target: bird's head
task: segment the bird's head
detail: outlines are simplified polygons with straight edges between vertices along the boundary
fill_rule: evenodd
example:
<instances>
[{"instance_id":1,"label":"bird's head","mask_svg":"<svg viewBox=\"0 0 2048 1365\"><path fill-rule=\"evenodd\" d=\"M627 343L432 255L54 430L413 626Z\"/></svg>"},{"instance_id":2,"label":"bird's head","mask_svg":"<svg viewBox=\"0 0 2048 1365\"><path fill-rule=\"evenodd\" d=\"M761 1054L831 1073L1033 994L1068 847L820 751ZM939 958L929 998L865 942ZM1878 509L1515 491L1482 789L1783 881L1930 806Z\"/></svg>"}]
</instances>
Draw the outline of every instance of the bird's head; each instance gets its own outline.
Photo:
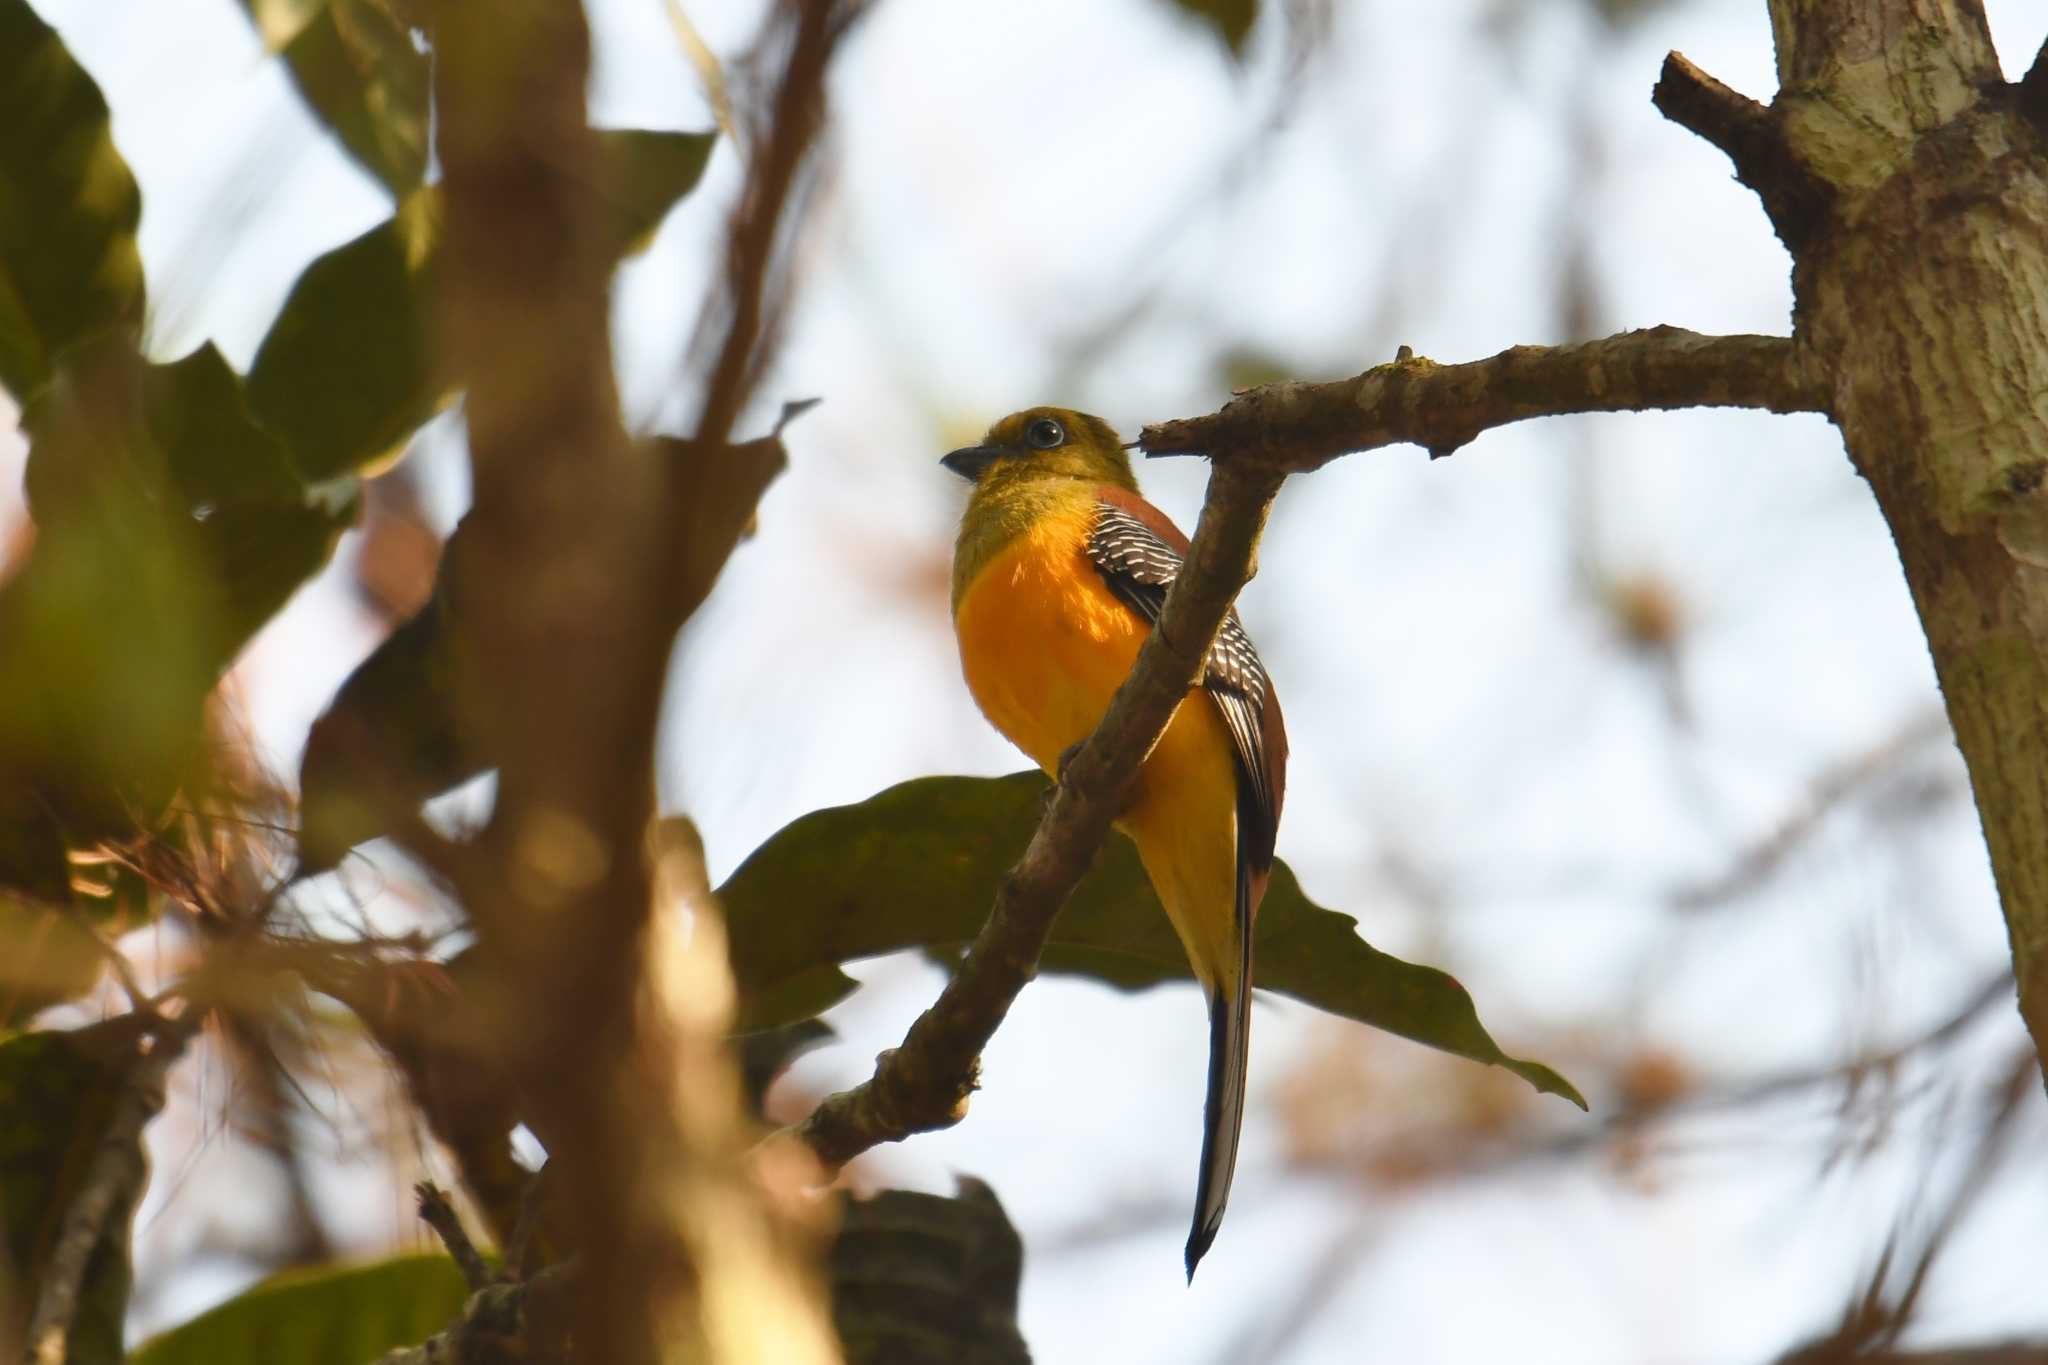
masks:
<instances>
[{"instance_id":1,"label":"bird's head","mask_svg":"<svg viewBox=\"0 0 2048 1365\"><path fill-rule=\"evenodd\" d=\"M948 469L987 490L1048 480L1071 480L1095 484L1106 483L1135 490L1136 485L1129 458L1115 431L1099 418L1065 409L1038 406L1004 417L990 428L979 445L952 451L940 461Z\"/></svg>"}]
</instances>

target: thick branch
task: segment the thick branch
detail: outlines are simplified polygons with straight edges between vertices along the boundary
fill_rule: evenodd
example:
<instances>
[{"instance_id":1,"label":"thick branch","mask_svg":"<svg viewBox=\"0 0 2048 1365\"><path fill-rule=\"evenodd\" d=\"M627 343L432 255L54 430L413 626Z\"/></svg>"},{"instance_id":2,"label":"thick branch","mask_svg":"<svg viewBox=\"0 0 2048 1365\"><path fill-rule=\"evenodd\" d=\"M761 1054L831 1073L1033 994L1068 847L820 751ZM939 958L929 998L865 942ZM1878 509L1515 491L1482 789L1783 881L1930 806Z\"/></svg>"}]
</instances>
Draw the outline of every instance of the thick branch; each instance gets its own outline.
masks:
<instances>
[{"instance_id":1,"label":"thick branch","mask_svg":"<svg viewBox=\"0 0 2048 1365\"><path fill-rule=\"evenodd\" d=\"M1004 880L989 919L939 999L913 1023L900 1047L882 1055L871 1080L827 1098L797 1129L828 1166L835 1168L876 1144L951 1125L960 1119L978 1079L979 1056L1021 988L1032 978L1054 919L1103 843L1142 763L1200 672L1201 661L1238 590L1252 575L1256 544L1283 475L1247 462L1218 463L1211 476L1207 498L1187 562L1169 594L1161 619L1098 728L1071 760L1024 854Z\"/></svg>"},{"instance_id":2,"label":"thick branch","mask_svg":"<svg viewBox=\"0 0 2048 1365\"><path fill-rule=\"evenodd\" d=\"M1212 415L1146 426L1139 443L1149 456L1231 450L1276 471L1311 471L1341 454L1399 443L1421 444L1435 457L1451 454L1484 431L1516 421L1571 413L1634 411L1710 406L1757 408L1779 413L1826 410L1826 392L1791 339L1751 335L1710 337L1671 327L1657 327L1583 343L1551 347L1518 346L1481 361L1446 366L1407 354L1350 379L1326 383L1282 382L1246 391Z\"/></svg>"}]
</instances>

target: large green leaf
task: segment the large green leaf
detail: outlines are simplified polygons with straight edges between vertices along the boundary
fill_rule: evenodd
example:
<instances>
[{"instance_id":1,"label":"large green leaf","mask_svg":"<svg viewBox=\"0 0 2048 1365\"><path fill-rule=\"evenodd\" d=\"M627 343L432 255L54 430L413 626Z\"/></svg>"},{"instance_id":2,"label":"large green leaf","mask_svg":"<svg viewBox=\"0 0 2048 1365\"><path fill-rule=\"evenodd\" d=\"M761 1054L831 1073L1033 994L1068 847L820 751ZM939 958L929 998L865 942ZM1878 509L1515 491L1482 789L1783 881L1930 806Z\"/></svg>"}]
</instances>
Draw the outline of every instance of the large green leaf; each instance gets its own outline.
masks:
<instances>
[{"instance_id":1,"label":"large green leaf","mask_svg":"<svg viewBox=\"0 0 2048 1365\"><path fill-rule=\"evenodd\" d=\"M134 238L141 202L135 182L111 140L107 107L96 85L71 58L57 34L39 20L25 0L0 0L0 384L23 401L49 378L55 352L115 321L140 319L144 280Z\"/></svg>"},{"instance_id":2,"label":"large green leaf","mask_svg":"<svg viewBox=\"0 0 2048 1365\"><path fill-rule=\"evenodd\" d=\"M1034 771L1001 778L933 777L903 783L859 804L816 811L786 826L746 860L717 892L725 909L744 1029L775 1026L826 1009L854 988L840 963L913 946L955 954L978 932L1003 876L1021 853L1040 816L1047 781ZM1355 920L1311 903L1286 865L1277 863L1257 922L1257 985L1463 1057L1508 1068L1540 1090L1585 1105L1575 1088L1552 1068L1505 1055L1482 1027L1468 993L1452 976L1377 952L1358 935ZM1128 839L1115 833L1057 921L1042 963L1048 970L1084 974L1127 989L1191 978L1186 959Z\"/></svg>"},{"instance_id":3,"label":"large green leaf","mask_svg":"<svg viewBox=\"0 0 2048 1365\"><path fill-rule=\"evenodd\" d=\"M438 224L437 196L423 189L404 201L393 218L315 260L298 279L255 356L247 382L248 402L257 419L283 439L303 477L315 483L363 470L401 449L416 427L444 402L448 393L437 371L434 337L434 282Z\"/></svg>"},{"instance_id":4,"label":"large green leaf","mask_svg":"<svg viewBox=\"0 0 2048 1365\"><path fill-rule=\"evenodd\" d=\"M17 1304L30 1305L64 1217L105 1134L135 1045L131 1018L126 1017L76 1032L40 1032L17 1036L0 1045L0 1222L4 1227ZM112 1210L88 1259L77 1313L68 1336L68 1359L81 1365L99 1365L121 1359L122 1331L131 1280L129 1237L133 1202L140 1189L129 1192Z\"/></svg>"},{"instance_id":5,"label":"large green leaf","mask_svg":"<svg viewBox=\"0 0 2048 1365\"><path fill-rule=\"evenodd\" d=\"M410 1255L348 1268L325 1267L283 1273L141 1346L129 1357L130 1365L260 1365L269 1361L294 1365L364 1365L388 1351L418 1343L446 1327L462 1309L470 1291L452 1259L444 1255Z\"/></svg>"},{"instance_id":6,"label":"large green leaf","mask_svg":"<svg viewBox=\"0 0 2048 1365\"><path fill-rule=\"evenodd\" d=\"M307 104L365 169L401 199L421 184L427 164L430 66L427 54L413 42L412 27L403 7L386 0L243 0L266 44L281 55Z\"/></svg>"}]
</instances>

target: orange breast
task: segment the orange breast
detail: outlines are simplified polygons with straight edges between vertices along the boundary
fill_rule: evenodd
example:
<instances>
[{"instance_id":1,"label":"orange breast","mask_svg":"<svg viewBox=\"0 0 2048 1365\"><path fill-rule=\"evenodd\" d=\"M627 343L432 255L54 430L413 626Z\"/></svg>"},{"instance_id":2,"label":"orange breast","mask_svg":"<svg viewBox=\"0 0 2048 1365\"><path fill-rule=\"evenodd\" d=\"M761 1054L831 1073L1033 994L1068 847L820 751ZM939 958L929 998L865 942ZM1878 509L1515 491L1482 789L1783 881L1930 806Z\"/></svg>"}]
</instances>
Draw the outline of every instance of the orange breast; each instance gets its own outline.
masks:
<instances>
[{"instance_id":1,"label":"orange breast","mask_svg":"<svg viewBox=\"0 0 2048 1365\"><path fill-rule=\"evenodd\" d=\"M1110 592L1082 550L1087 529L1086 513L1049 515L993 558L962 595L956 618L963 670L970 689L987 717L1042 768L1053 771L1062 752L1091 733L1132 664L1149 627Z\"/></svg>"},{"instance_id":2,"label":"orange breast","mask_svg":"<svg viewBox=\"0 0 2048 1365\"><path fill-rule=\"evenodd\" d=\"M1065 751L1091 734L1133 664L1150 625L1112 594L1083 550L1092 510L1049 515L991 559L961 596L955 620L965 678L979 706L997 728L1051 775ZM1236 969L1232 907L1235 862L1236 776L1229 735L1202 690L1193 688L1144 766L1119 825L1129 833L1203 983Z\"/></svg>"}]
</instances>

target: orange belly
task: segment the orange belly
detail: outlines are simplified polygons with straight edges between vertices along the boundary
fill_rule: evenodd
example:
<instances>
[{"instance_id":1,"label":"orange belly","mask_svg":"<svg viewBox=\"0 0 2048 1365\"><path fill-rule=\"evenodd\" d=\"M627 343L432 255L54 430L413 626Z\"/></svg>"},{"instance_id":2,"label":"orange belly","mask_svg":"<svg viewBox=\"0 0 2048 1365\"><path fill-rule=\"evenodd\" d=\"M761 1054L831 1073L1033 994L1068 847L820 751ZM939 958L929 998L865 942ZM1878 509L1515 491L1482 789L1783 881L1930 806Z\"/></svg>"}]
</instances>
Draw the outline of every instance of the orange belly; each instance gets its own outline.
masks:
<instances>
[{"instance_id":1,"label":"orange belly","mask_svg":"<svg viewBox=\"0 0 2048 1365\"><path fill-rule=\"evenodd\" d=\"M1065 751L1091 734L1132 665L1151 626L1112 594L1082 549L1087 529L1086 516L1055 515L1045 518L992 559L962 594L954 619L969 690L992 724L1051 775ZM1144 765L1119 824L1132 839L1204 987L1214 988L1222 972L1234 977L1238 959L1234 922L1237 779L1229 736L1213 704L1200 689L1192 689Z\"/></svg>"}]
</instances>

